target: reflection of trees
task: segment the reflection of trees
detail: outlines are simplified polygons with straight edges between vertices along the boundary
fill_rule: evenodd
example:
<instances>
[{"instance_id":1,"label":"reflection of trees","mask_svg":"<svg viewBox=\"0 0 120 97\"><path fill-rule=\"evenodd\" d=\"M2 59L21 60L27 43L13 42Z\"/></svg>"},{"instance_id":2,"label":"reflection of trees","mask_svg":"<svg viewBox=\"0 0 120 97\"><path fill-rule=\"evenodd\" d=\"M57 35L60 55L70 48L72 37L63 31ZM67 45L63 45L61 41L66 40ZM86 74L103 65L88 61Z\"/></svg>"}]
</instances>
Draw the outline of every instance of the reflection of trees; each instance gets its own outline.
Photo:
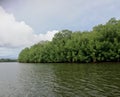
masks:
<instances>
[{"instance_id":1,"label":"reflection of trees","mask_svg":"<svg viewBox=\"0 0 120 97\"><path fill-rule=\"evenodd\" d=\"M96 97L105 96L111 96L109 95L115 96L114 92L112 95L111 91L114 89L114 90L118 92L118 90L116 90L113 88L111 88L108 86L113 84L113 80L108 79L112 76L115 77L113 74L109 76L109 74L107 73L112 72L107 68L110 66L103 64L56 64L54 67L54 72L56 76L55 80L55 84L56 83L54 88L54 92L56 92L57 96L64 97L88 97L92 96ZM103 87L106 86L108 87Z\"/></svg>"},{"instance_id":2,"label":"reflection of trees","mask_svg":"<svg viewBox=\"0 0 120 97\"><path fill-rule=\"evenodd\" d=\"M86 87L86 86L91 78L89 73L90 69L88 67L90 66L86 65L72 64L56 64L56 66L54 68L54 72L56 76L56 80L55 81L57 82L54 82L58 85L55 86L55 92L56 92L60 95L62 95L64 97L75 97L76 95L81 96L79 95L84 96L84 92L83 92Z\"/></svg>"},{"instance_id":3,"label":"reflection of trees","mask_svg":"<svg viewBox=\"0 0 120 97\"><path fill-rule=\"evenodd\" d=\"M14 70L15 76L15 82L14 80L12 84L11 82L9 86L8 87L8 91L10 88L10 94L12 90L12 97L119 97L120 91L120 70L119 66L120 64L114 63L116 64L111 63L107 64L65 64L60 63L62 64L18 64L19 68L17 71L16 69Z\"/></svg>"}]
</instances>

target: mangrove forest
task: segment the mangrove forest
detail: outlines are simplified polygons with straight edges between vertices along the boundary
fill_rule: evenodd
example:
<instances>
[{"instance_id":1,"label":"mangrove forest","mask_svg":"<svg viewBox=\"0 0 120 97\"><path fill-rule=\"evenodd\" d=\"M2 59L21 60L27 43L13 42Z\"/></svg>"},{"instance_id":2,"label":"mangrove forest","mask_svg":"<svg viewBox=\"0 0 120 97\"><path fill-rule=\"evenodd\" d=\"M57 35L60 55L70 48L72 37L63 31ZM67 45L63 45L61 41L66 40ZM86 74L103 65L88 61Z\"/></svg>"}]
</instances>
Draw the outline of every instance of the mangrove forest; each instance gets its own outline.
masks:
<instances>
[{"instance_id":1,"label":"mangrove forest","mask_svg":"<svg viewBox=\"0 0 120 97\"><path fill-rule=\"evenodd\" d=\"M85 63L92 62L119 62L120 60L120 20L116 20L115 18L111 18L108 22L104 24L100 24L94 27L93 28L91 31L75 31L75 32L68 30L64 30L60 31L54 35L52 41L42 41L30 47L27 47L20 52L18 59L19 62L32 63L59 63L70 62L70 63L74 62L78 63L85 62Z\"/></svg>"}]
</instances>

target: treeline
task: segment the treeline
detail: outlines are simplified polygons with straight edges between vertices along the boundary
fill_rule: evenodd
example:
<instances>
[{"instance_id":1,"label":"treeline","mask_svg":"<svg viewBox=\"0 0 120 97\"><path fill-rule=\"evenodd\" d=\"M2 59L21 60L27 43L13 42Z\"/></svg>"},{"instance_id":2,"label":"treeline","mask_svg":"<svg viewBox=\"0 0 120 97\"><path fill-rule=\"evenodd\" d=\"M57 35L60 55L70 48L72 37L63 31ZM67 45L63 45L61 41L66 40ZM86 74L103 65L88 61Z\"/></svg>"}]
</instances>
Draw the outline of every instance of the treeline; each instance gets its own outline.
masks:
<instances>
[{"instance_id":1,"label":"treeline","mask_svg":"<svg viewBox=\"0 0 120 97\"><path fill-rule=\"evenodd\" d=\"M19 55L19 59L18 57L19 62L31 62L35 63L44 62L83 62L96 62L117 61L119 62L120 60L120 20L116 20L115 18L111 18L105 25L101 24L94 27L92 31L88 31L80 32L81 31L74 32L67 30L63 30L55 34L54 39L53 37L52 41L47 41L41 42L32 46L29 48L27 48L23 49Z\"/></svg>"},{"instance_id":2,"label":"treeline","mask_svg":"<svg viewBox=\"0 0 120 97\"><path fill-rule=\"evenodd\" d=\"M0 62L17 62L17 59L12 59L6 58L2 58L1 60L0 58Z\"/></svg>"}]
</instances>

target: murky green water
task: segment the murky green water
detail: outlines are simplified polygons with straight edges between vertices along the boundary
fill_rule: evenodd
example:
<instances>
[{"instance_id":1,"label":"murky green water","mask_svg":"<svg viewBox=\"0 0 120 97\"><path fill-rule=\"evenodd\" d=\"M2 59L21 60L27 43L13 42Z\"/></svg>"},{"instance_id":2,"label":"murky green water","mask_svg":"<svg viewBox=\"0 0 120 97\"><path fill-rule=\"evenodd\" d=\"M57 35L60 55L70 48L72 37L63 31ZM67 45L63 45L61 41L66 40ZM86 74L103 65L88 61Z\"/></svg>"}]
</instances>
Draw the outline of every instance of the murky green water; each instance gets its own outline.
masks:
<instances>
[{"instance_id":1,"label":"murky green water","mask_svg":"<svg viewBox=\"0 0 120 97\"><path fill-rule=\"evenodd\" d=\"M111 63L93 64L36 64L6 63L0 63L0 97L120 97L120 63Z\"/></svg>"}]
</instances>

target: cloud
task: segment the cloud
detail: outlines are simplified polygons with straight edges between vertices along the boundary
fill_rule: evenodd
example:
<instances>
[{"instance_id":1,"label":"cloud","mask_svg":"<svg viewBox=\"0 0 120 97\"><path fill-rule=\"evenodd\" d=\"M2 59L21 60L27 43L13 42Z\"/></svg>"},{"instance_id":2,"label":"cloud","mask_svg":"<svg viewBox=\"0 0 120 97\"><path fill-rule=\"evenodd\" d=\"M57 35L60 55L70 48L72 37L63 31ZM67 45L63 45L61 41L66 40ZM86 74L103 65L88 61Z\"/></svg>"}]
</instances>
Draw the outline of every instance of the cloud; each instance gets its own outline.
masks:
<instances>
[{"instance_id":1,"label":"cloud","mask_svg":"<svg viewBox=\"0 0 120 97\"><path fill-rule=\"evenodd\" d=\"M93 26L101 23L105 23L106 21L112 17L114 17L118 18L120 15L119 11L120 5L120 0L3 0L2 6L9 12L15 13L14 14L17 19L26 21L27 24L31 25L34 29L36 33L40 32L41 33L47 32L48 30L57 29L59 30L64 29L70 29L75 31L78 30L90 30Z\"/></svg>"},{"instance_id":2,"label":"cloud","mask_svg":"<svg viewBox=\"0 0 120 97\"><path fill-rule=\"evenodd\" d=\"M6 13L4 9L1 6L0 8L0 47L19 47L28 46L33 44L42 40L51 40L54 35L57 31L49 31L45 34L40 34L38 35L33 33L33 29L23 21L19 22L18 20L17 22L13 14Z\"/></svg>"},{"instance_id":3,"label":"cloud","mask_svg":"<svg viewBox=\"0 0 120 97\"><path fill-rule=\"evenodd\" d=\"M0 58L3 57L17 57L18 53L25 47L31 46L32 45L43 40L52 40L52 39L54 35L54 34L58 32L57 30L51 31L46 32L48 33L42 34L35 34L32 28L23 21L17 21L14 16L13 14L7 13L1 6L0 9Z\"/></svg>"},{"instance_id":4,"label":"cloud","mask_svg":"<svg viewBox=\"0 0 120 97\"><path fill-rule=\"evenodd\" d=\"M50 42L55 34L55 33L59 32L56 30L52 30L54 31L49 31L45 34L43 34L35 35L36 39L36 41L44 40L49 40ZM39 39L40 39L41 40L39 40Z\"/></svg>"},{"instance_id":5,"label":"cloud","mask_svg":"<svg viewBox=\"0 0 120 97\"><path fill-rule=\"evenodd\" d=\"M0 46L5 47L3 46L14 47L23 46L29 44L32 38L33 38L33 34L32 33L33 31L31 27L30 27L22 21L23 22L20 22L16 21L14 16L12 15L14 14L9 14L5 12L5 11L1 6L0 9Z\"/></svg>"},{"instance_id":6,"label":"cloud","mask_svg":"<svg viewBox=\"0 0 120 97\"><path fill-rule=\"evenodd\" d=\"M18 56L19 51L20 52L22 48L12 48L0 47L0 58L17 58Z\"/></svg>"}]
</instances>

